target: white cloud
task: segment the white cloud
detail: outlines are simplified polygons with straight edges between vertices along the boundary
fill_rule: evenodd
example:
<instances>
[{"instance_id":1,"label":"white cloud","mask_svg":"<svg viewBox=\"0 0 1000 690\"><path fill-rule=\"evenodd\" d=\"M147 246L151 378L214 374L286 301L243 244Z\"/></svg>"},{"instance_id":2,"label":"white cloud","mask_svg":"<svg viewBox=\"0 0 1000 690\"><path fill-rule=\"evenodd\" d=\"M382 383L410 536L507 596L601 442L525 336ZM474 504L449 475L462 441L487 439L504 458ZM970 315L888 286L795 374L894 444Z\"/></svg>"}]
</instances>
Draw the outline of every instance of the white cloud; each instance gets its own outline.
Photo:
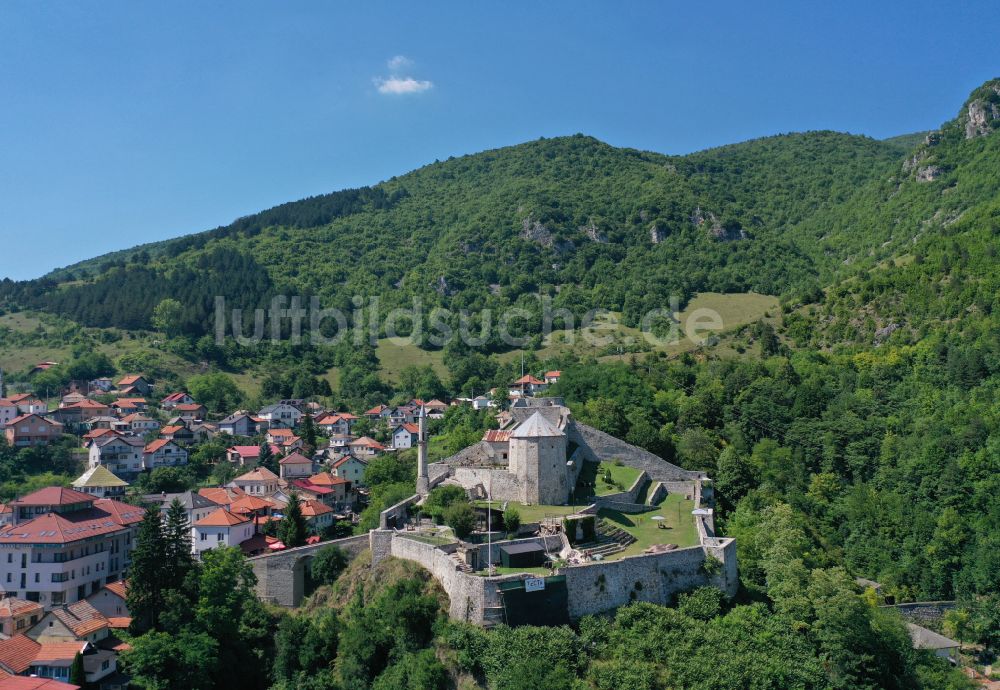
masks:
<instances>
[{"instance_id":1,"label":"white cloud","mask_svg":"<svg viewBox=\"0 0 1000 690\"><path fill-rule=\"evenodd\" d=\"M392 76L388 78L376 78L374 81L380 94L389 95L403 95L421 93L433 87L433 83L428 80L418 80L411 77L402 77Z\"/></svg>"},{"instance_id":2,"label":"white cloud","mask_svg":"<svg viewBox=\"0 0 1000 690\"><path fill-rule=\"evenodd\" d=\"M402 55L395 55L387 61L387 65L390 71L395 73L396 72L412 65L413 61Z\"/></svg>"}]
</instances>

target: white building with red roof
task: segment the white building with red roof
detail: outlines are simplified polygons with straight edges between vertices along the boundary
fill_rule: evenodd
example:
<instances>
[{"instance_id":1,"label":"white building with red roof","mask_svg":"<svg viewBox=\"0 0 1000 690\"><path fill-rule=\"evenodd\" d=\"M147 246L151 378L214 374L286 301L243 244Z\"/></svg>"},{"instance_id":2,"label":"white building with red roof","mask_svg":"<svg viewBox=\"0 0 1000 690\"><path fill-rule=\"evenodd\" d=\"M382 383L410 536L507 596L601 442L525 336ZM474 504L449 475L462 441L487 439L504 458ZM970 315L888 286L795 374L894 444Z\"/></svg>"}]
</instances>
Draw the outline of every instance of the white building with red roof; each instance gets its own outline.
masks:
<instances>
[{"instance_id":1,"label":"white building with red roof","mask_svg":"<svg viewBox=\"0 0 1000 690\"><path fill-rule=\"evenodd\" d=\"M161 408L165 410L170 410L181 404L190 404L195 402L193 397L191 397L187 392L174 392L162 399L160 403Z\"/></svg>"},{"instance_id":2,"label":"white building with red roof","mask_svg":"<svg viewBox=\"0 0 1000 690\"><path fill-rule=\"evenodd\" d=\"M245 515L239 515L221 507L193 524L195 534L194 547L195 553L199 556L206 551L221 546L237 546L254 536L254 526L252 520Z\"/></svg>"},{"instance_id":3,"label":"white building with red roof","mask_svg":"<svg viewBox=\"0 0 1000 690\"><path fill-rule=\"evenodd\" d=\"M357 457L353 455L346 455L333 462L332 466L331 474L335 476L350 482L352 486L365 486L365 472L369 463L365 459Z\"/></svg>"},{"instance_id":4,"label":"white building with red roof","mask_svg":"<svg viewBox=\"0 0 1000 690\"><path fill-rule=\"evenodd\" d=\"M188 464L188 452L174 441L160 438L151 442L144 447L143 454L143 465L145 469L154 469L158 467L179 466Z\"/></svg>"},{"instance_id":5,"label":"white building with red roof","mask_svg":"<svg viewBox=\"0 0 1000 690\"><path fill-rule=\"evenodd\" d=\"M409 423L403 423L393 427L391 431L392 447L395 449L408 449L414 447L417 442L419 434L419 429L417 424Z\"/></svg>"},{"instance_id":6,"label":"white building with red roof","mask_svg":"<svg viewBox=\"0 0 1000 690\"><path fill-rule=\"evenodd\" d=\"M265 467L258 467L251 471L233 479L230 485L239 489L249 495L256 496L270 496L278 491L279 485L279 477L274 473Z\"/></svg>"},{"instance_id":7,"label":"white building with red roof","mask_svg":"<svg viewBox=\"0 0 1000 690\"><path fill-rule=\"evenodd\" d=\"M9 595L37 602L46 608L78 601L97 591L105 584L119 579L129 564L129 556L145 509L109 499L97 499L87 494L60 487L47 487L11 502L14 524L0 531L0 584Z\"/></svg>"},{"instance_id":8,"label":"white building with red roof","mask_svg":"<svg viewBox=\"0 0 1000 690\"><path fill-rule=\"evenodd\" d=\"M369 437L364 436L352 441L349 445L352 454L361 457L371 457L385 452L385 446Z\"/></svg>"},{"instance_id":9,"label":"white building with red roof","mask_svg":"<svg viewBox=\"0 0 1000 690\"><path fill-rule=\"evenodd\" d=\"M548 386L546 382L530 375L524 375L511 384L509 388L509 395L514 398L532 396L545 390Z\"/></svg>"},{"instance_id":10,"label":"white building with red roof","mask_svg":"<svg viewBox=\"0 0 1000 690\"><path fill-rule=\"evenodd\" d=\"M280 479L290 479L307 477L313 474L314 468L314 464L312 460L299 452L293 452L279 461Z\"/></svg>"}]
</instances>

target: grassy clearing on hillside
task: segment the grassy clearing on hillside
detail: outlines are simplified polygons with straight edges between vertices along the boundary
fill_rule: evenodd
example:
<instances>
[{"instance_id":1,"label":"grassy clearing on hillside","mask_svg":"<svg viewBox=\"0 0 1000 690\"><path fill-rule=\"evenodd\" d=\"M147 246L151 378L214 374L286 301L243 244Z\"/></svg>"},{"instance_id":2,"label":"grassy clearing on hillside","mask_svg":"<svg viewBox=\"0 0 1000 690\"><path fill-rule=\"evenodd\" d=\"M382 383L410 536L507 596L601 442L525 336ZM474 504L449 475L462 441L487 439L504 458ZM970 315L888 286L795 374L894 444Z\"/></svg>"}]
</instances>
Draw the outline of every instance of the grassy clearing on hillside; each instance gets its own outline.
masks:
<instances>
[{"instance_id":1,"label":"grassy clearing on hillside","mask_svg":"<svg viewBox=\"0 0 1000 690\"><path fill-rule=\"evenodd\" d=\"M443 361L444 355L443 351L425 351L409 341L402 344L386 339L378 340L376 352L381 368L381 374L383 379L393 384L398 382L403 369L409 366L423 366L430 365L441 379L447 378L447 370Z\"/></svg>"}]
</instances>

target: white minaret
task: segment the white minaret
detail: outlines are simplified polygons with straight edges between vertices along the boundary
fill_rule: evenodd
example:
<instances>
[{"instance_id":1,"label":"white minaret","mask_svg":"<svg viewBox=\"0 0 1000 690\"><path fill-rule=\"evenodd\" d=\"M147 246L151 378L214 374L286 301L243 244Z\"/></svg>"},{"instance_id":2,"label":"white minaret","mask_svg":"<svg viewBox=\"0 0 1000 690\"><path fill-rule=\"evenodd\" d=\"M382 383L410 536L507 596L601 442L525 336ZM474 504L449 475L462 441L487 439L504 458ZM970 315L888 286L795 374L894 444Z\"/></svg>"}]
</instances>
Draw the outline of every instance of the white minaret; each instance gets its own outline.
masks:
<instances>
[{"instance_id":1,"label":"white minaret","mask_svg":"<svg viewBox=\"0 0 1000 690\"><path fill-rule=\"evenodd\" d=\"M421 406L418 419L418 445L417 468L417 478L416 489L417 493L423 496L429 494L429 482L427 462L426 412L424 406Z\"/></svg>"}]
</instances>

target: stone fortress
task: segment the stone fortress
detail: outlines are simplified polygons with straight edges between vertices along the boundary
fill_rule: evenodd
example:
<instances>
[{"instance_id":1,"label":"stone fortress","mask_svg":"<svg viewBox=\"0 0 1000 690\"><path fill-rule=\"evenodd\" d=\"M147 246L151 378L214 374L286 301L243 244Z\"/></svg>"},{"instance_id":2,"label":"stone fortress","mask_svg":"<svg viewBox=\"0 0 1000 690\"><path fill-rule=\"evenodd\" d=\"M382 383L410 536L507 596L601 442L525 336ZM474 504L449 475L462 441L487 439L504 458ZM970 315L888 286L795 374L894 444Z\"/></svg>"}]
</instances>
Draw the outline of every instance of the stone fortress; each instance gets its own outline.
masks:
<instances>
[{"instance_id":1,"label":"stone fortress","mask_svg":"<svg viewBox=\"0 0 1000 690\"><path fill-rule=\"evenodd\" d=\"M735 540L714 536L711 481L705 474L681 469L644 450L576 421L560 398L527 398L516 399L509 412L500 414L501 429L487 432L481 441L438 463L427 463L425 420L419 422L417 494L382 512L380 528L369 533L373 564L390 556L416 561L429 570L450 596L450 617L481 625L567 622L639 601L670 604L678 593L703 585L717 586L732 597L738 587ZM678 492L693 500L697 545L685 548L655 548L614 560L579 552L561 528L561 521L529 525L512 540L499 533L488 543L428 540L411 521L414 510L434 486L459 485L474 499L489 498L499 506L509 502L539 506L566 506L585 463L616 462L641 471L633 486L614 494L590 497L576 512L576 517L596 516L603 508L636 515L650 510L652 502ZM501 554L535 550L560 563L558 574L543 576L527 573L487 574L482 566L501 562Z\"/></svg>"}]
</instances>

